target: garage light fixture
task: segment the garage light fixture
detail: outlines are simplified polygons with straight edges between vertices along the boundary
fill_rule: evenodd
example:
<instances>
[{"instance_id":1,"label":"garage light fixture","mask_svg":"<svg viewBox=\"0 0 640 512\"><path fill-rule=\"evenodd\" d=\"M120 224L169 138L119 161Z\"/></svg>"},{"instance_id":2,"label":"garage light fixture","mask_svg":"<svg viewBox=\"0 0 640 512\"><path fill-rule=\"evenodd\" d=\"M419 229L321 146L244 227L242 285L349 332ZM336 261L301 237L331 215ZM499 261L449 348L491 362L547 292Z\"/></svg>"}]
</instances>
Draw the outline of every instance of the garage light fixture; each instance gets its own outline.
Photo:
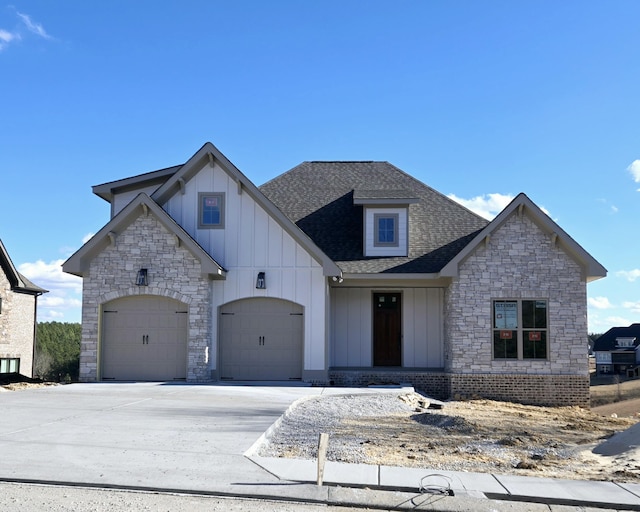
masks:
<instances>
[{"instance_id":1,"label":"garage light fixture","mask_svg":"<svg viewBox=\"0 0 640 512\"><path fill-rule=\"evenodd\" d=\"M265 272L258 272L256 283L256 289L266 289L266 287Z\"/></svg>"},{"instance_id":2,"label":"garage light fixture","mask_svg":"<svg viewBox=\"0 0 640 512\"><path fill-rule=\"evenodd\" d=\"M143 269L138 270L136 281L136 285L139 286L147 286L148 284L148 270L145 268L141 268Z\"/></svg>"}]
</instances>

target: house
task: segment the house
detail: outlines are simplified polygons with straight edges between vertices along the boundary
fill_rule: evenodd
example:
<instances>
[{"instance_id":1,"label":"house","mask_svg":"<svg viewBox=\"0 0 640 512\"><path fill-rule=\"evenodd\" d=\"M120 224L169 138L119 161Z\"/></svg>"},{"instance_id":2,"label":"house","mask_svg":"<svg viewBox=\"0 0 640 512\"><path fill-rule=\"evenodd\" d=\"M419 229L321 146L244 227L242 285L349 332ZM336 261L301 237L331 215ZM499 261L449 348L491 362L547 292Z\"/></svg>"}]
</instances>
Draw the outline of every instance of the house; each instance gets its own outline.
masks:
<instances>
[{"instance_id":1,"label":"house","mask_svg":"<svg viewBox=\"0 0 640 512\"><path fill-rule=\"evenodd\" d=\"M587 333L586 283L605 276L607 271L526 196L521 193L490 223L387 162L305 162L258 188L211 143L207 143L184 164L99 185L92 191L112 205L110 222L63 264L63 271L83 277L83 323L80 380L297 381L316 384L361 385L372 383L410 383L435 397L480 396L531 403L588 405L589 398L588 362L584 340Z\"/></svg>"},{"instance_id":2,"label":"house","mask_svg":"<svg viewBox=\"0 0 640 512\"><path fill-rule=\"evenodd\" d=\"M627 327L614 327L610 329L596 340L594 347L594 351L596 360L596 370L597 374L629 374L633 376L639 376L640 360L640 323L635 323Z\"/></svg>"},{"instance_id":3,"label":"house","mask_svg":"<svg viewBox=\"0 0 640 512\"><path fill-rule=\"evenodd\" d=\"M4 245L0 239L0 374L19 373L28 377L32 377L36 334L36 320L37 298L48 291L35 285L17 271Z\"/></svg>"}]
</instances>

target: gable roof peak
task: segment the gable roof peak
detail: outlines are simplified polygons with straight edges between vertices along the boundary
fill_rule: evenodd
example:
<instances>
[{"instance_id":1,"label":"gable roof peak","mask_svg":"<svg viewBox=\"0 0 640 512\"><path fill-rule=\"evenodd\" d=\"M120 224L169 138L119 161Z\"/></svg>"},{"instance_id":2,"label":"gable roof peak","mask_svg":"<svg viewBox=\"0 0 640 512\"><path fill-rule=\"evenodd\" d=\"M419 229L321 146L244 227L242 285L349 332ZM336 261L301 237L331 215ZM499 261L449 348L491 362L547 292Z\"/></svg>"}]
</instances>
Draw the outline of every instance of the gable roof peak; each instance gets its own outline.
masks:
<instances>
[{"instance_id":1,"label":"gable roof peak","mask_svg":"<svg viewBox=\"0 0 640 512\"><path fill-rule=\"evenodd\" d=\"M36 285L17 270L12 261L1 239L0 240L0 267L5 274L13 290L24 293L35 295L40 295L49 291Z\"/></svg>"},{"instance_id":2,"label":"gable roof peak","mask_svg":"<svg viewBox=\"0 0 640 512\"><path fill-rule=\"evenodd\" d=\"M203 275L208 275L214 279L226 279L226 270L217 262L180 226L151 198L146 193L140 193L115 216L84 245L63 263L63 272L83 277L89 269L90 262L103 250L114 243L119 233L123 231L137 219L144 215L152 214L167 231L177 237L181 246L185 247L195 257L200 261Z\"/></svg>"},{"instance_id":3,"label":"gable roof peak","mask_svg":"<svg viewBox=\"0 0 640 512\"><path fill-rule=\"evenodd\" d=\"M457 276L459 265L470 256L481 242L487 240L493 232L497 230L510 218L514 215L527 215L540 230L548 235L554 244L559 244L568 255L582 267L585 280L589 282L607 276L607 270L587 252L522 191L483 229L479 231L475 238L442 269L442 276Z\"/></svg>"}]
</instances>

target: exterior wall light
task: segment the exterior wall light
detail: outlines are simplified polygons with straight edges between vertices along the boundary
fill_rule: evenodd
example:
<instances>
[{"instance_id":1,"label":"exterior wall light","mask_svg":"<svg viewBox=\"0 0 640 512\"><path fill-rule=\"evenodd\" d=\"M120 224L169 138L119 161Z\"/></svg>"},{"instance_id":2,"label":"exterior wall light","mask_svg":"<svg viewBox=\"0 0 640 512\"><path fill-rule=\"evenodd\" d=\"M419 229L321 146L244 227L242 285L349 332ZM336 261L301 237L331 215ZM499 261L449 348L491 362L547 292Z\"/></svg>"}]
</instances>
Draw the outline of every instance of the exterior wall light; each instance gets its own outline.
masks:
<instances>
[{"instance_id":1,"label":"exterior wall light","mask_svg":"<svg viewBox=\"0 0 640 512\"><path fill-rule=\"evenodd\" d=\"M148 270L145 268L141 268L143 269L138 270L136 280L136 285L139 286L147 286L148 284Z\"/></svg>"},{"instance_id":2,"label":"exterior wall light","mask_svg":"<svg viewBox=\"0 0 640 512\"><path fill-rule=\"evenodd\" d=\"M266 285L265 272L258 272L257 278L256 281L256 289L266 289Z\"/></svg>"}]
</instances>

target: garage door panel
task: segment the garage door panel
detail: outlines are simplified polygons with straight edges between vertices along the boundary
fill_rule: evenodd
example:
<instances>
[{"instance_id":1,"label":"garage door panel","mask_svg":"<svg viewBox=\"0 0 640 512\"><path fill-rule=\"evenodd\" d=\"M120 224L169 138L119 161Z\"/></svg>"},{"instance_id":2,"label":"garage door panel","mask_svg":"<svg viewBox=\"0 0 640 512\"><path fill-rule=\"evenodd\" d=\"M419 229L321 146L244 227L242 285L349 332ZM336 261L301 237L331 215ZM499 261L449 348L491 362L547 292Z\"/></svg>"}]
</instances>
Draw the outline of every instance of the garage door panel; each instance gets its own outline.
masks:
<instances>
[{"instance_id":1,"label":"garage door panel","mask_svg":"<svg viewBox=\"0 0 640 512\"><path fill-rule=\"evenodd\" d=\"M300 379L302 372L303 324L302 307L291 302L268 298L255 298L238 301L221 307L220 356L221 377L225 379L246 380L283 380Z\"/></svg>"},{"instance_id":2,"label":"garage door panel","mask_svg":"<svg viewBox=\"0 0 640 512\"><path fill-rule=\"evenodd\" d=\"M105 305L103 309L103 327L101 345L101 356L102 378L106 380L173 380L186 378L187 360L187 315L176 312L185 310L185 305L175 300L161 297L151 297L138 296L118 299Z\"/></svg>"}]
</instances>

